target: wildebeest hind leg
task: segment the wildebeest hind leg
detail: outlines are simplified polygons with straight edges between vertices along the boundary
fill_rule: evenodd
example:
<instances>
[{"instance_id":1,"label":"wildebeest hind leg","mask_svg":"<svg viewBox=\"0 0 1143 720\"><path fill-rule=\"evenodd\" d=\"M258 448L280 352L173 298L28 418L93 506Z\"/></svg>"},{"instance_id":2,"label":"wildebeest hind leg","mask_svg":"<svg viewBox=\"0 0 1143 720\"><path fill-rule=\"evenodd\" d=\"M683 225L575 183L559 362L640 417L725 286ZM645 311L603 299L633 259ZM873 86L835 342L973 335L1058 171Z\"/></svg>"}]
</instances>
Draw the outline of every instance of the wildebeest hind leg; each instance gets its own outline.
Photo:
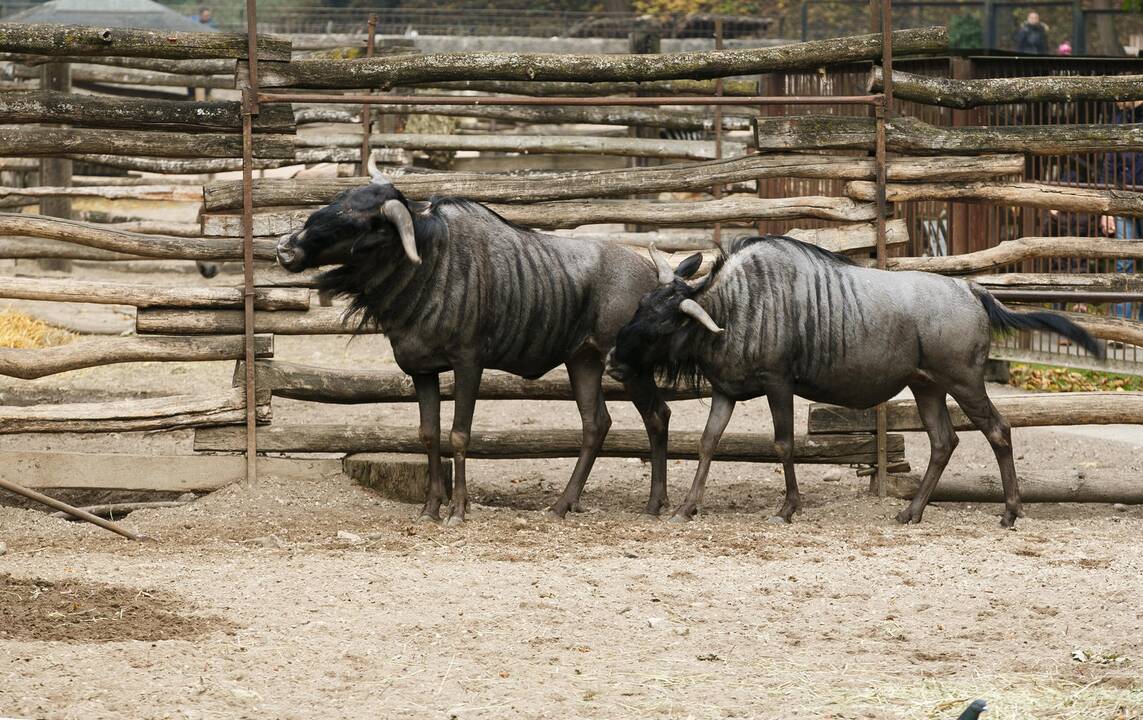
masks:
<instances>
[{"instance_id":1,"label":"wildebeest hind leg","mask_svg":"<svg viewBox=\"0 0 1143 720\"><path fill-rule=\"evenodd\" d=\"M645 514L656 516L668 505L668 498L666 482L666 467L669 425L671 411L662 398L653 378L648 375L637 375L625 381L625 388L641 415L648 435L651 453L651 484L649 500L644 510Z\"/></svg>"},{"instance_id":2,"label":"wildebeest hind leg","mask_svg":"<svg viewBox=\"0 0 1143 720\"><path fill-rule=\"evenodd\" d=\"M693 483L684 501L671 518L671 522L686 522L699 512L705 488L705 484L713 456L723 433L733 413L736 401L716 391L712 395L712 400L707 422L700 443L698 465Z\"/></svg>"},{"instance_id":3,"label":"wildebeest hind leg","mask_svg":"<svg viewBox=\"0 0 1143 720\"><path fill-rule=\"evenodd\" d=\"M795 467L793 460L794 444L794 419L793 394L790 390L768 388L766 393L772 417L774 429L774 445L783 469L785 481L785 500L776 517L787 523L792 522L792 516L801 509L801 498L796 478Z\"/></svg>"},{"instance_id":4,"label":"wildebeest hind leg","mask_svg":"<svg viewBox=\"0 0 1143 720\"><path fill-rule=\"evenodd\" d=\"M911 502L896 517L897 521L903 524L921 522L923 512L949 460L959 441L949 414L946 399L946 393L935 385L926 383L917 383L910 386L916 402L919 416L930 440L930 460L922 481Z\"/></svg>"},{"instance_id":5,"label":"wildebeest hind leg","mask_svg":"<svg viewBox=\"0 0 1143 720\"><path fill-rule=\"evenodd\" d=\"M1014 466L1010 425L990 401L982 378L977 382L949 389L949 393L955 398L961 408L978 429L983 433L992 447L999 466L1005 498L1005 510L1000 523L1002 527L1013 528L1017 517L1023 517L1022 505Z\"/></svg>"},{"instance_id":6,"label":"wildebeest hind leg","mask_svg":"<svg viewBox=\"0 0 1143 720\"><path fill-rule=\"evenodd\" d=\"M429 468L429 485L428 494L419 516L419 518L440 521L439 509L446 496L440 454L440 402L439 375L435 373L412 375L418 401L420 416L419 437L426 450Z\"/></svg>"},{"instance_id":7,"label":"wildebeest hind leg","mask_svg":"<svg viewBox=\"0 0 1143 720\"><path fill-rule=\"evenodd\" d=\"M463 523L468 505L466 473L466 455L470 440L472 420L482 374L482 369L478 367L456 367L454 371L454 414L450 440L453 450L454 481L451 511L446 524L452 526Z\"/></svg>"},{"instance_id":8,"label":"wildebeest hind leg","mask_svg":"<svg viewBox=\"0 0 1143 720\"><path fill-rule=\"evenodd\" d=\"M581 449L571 477L561 497L549 510L553 515L563 518L569 510L579 511L579 500L586 481L605 439L612 422L604 401L601 381L604 368L603 360L595 350L584 350L567 361L566 365L573 392L581 417L583 432Z\"/></svg>"}]
</instances>

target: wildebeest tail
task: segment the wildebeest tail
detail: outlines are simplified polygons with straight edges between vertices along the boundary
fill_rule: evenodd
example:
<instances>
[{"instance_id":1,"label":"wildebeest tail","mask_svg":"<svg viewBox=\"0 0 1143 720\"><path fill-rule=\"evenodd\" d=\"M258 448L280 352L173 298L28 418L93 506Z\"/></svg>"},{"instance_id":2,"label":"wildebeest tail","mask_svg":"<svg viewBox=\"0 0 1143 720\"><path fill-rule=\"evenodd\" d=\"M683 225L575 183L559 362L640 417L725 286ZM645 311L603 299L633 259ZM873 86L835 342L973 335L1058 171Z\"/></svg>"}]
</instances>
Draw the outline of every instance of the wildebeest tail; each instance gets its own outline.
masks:
<instances>
[{"instance_id":1,"label":"wildebeest tail","mask_svg":"<svg viewBox=\"0 0 1143 720\"><path fill-rule=\"evenodd\" d=\"M1053 312L1041 311L1022 313L1014 312L1005 306L983 287L974 285L973 290L985 308L991 327L1002 332L1010 332L1014 330L1044 330L1054 332L1077 343L1093 356L1102 359L1106 357L1106 347L1088 332L1070 320Z\"/></svg>"}]
</instances>

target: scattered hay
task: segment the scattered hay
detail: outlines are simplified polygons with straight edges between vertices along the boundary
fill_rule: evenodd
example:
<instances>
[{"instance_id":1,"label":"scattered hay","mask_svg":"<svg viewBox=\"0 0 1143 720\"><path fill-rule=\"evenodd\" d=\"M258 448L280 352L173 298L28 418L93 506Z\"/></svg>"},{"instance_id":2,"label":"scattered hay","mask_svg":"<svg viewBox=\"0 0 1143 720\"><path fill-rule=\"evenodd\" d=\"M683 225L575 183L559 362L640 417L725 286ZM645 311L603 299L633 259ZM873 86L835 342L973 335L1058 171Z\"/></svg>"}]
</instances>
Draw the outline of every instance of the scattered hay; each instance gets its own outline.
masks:
<instances>
[{"instance_id":1,"label":"scattered hay","mask_svg":"<svg viewBox=\"0 0 1143 720\"><path fill-rule=\"evenodd\" d=\"M0 348L33 349L66 344L74 340L74 335L68 331L48 325L42 321L20 312L7 308L0 312Z\"/></svg>"}]
</instances>

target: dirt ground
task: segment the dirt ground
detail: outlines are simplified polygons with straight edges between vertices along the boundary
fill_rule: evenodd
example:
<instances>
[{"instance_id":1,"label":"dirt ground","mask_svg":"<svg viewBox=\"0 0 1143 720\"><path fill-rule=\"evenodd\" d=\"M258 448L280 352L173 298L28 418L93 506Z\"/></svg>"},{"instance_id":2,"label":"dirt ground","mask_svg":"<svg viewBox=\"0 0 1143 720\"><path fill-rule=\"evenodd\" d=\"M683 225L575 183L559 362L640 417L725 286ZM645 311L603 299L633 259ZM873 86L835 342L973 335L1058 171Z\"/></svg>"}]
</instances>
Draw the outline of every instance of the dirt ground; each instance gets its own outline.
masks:
<instances>
[{"instance_id":1,"label":"dirt ground","mask_svg":"<svg viewBox=\"0 0 1143 720\"><path fill-rule=\"evenodd\" d=\"M542 513L563 487L573 460L469 461L475 504L467 525L454 529L413 522L417 508L383 499L341 476L294 480L263 478L254 488L230 487L179 508L135 512L124 523L160 541L145 546L27 509L0 506L0 716L27 718L752 718L955 718L970 699L987 697L995 718L1105 719L1143 716L1143 507L1032 505L1014 533L998 528L999 505L944 504L930 507L921 526L899 527L891 518L905 501L871 497L851 471L826 483L827 466L800 467L806 509L790 527L766 522L781 497L782 477L774 465L715 463L703 517L683 526L642 518L649 472L639 460L601 459L588 483L584 513L556 522ZM215 389L228 385L233 363L122 365L0 385L7 404ZM1140 477L1143 442L1052 429L1020 429L1014 432L1018 469L1025 484L1055 477ZM161 434L4 436L5 449L157 453L190 452L190 432ZM392 362L383 338L277 338L277 358L349 368ZM333 407L274 400L275 422L415 422L414 406ZM579 425L572 403L481 402L475 428ZM978 433L964 433L948 475L995 475L992 453ZM741 405L729 430L770 432L764 400ZM673 403L675 429L701 430L707 406L694 401ZM671 501L681 500L695 463L670 462ZM916 470L929 454L924 436L907 434L906 454ZM632 407L611 402L616 428L641 427Z\"/></svg>"}]
</instances>

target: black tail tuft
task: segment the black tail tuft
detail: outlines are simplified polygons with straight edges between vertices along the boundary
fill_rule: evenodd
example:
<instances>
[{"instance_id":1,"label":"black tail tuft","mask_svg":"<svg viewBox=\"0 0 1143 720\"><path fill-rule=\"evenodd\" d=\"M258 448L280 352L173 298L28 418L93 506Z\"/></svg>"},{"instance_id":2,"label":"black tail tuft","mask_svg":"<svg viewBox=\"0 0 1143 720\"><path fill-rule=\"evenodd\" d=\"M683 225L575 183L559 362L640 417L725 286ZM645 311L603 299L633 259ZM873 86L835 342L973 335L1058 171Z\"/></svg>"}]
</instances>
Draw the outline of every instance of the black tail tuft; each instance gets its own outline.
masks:
<instances>
[{"instance_id":1,"label":"black tail tuft","mask_svg":"<svg viewBox=\"0 0 1143 720\"><path fill-rule=\"evenodd\" d=\"M1054 332L1079 344L1089 353L1099 359L1106 358L1106 347L1088 332L1063 316L1045 311L1022 313L1013 312L997 300L993 295L983 288L978 286L973 289L986 310L991 327L1006 333L1016 329L1043 330Z\"/></svg>"}]
</instances>

